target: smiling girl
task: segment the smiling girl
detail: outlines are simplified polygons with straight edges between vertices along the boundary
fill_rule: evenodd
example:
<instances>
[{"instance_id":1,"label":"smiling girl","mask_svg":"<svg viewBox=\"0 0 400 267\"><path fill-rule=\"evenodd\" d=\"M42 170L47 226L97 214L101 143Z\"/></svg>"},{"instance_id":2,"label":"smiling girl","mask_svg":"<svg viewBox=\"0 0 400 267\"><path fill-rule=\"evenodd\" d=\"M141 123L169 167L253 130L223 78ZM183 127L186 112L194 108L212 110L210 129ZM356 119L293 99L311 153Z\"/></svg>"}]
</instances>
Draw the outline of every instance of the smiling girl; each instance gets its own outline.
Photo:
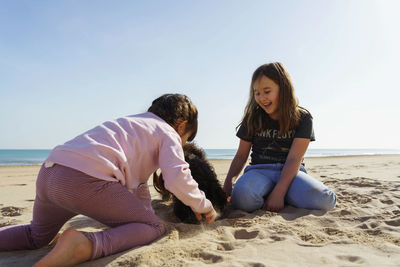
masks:
<instances>
[{"instance_id":1,"label":"smiling girl","mask_svg":"<svg viewBox=\"0 0 400 267\"><path fill-rule=\"evenodd\" d=\"M315 140L313 128L312 116L307 110L299 106L289 74L281 63L277 62L263 65L256 69L252 78L249 98L237 135L240 139L239 147L231 165L224 184L224 191L231 196L231 202L234 208L240 209L249 212L262 208L271 211L277 212L284 208L285 203L301 208L310 209L329 210L334 208L336 203L336 195L325 185L308 175L303 163L302 163L304 155L310 142ZM251 149L252 151L250 165L245 168L244 173L237 181L232 192L232 181L238 177L248 158Z\"/></svg>"}]
</instances>

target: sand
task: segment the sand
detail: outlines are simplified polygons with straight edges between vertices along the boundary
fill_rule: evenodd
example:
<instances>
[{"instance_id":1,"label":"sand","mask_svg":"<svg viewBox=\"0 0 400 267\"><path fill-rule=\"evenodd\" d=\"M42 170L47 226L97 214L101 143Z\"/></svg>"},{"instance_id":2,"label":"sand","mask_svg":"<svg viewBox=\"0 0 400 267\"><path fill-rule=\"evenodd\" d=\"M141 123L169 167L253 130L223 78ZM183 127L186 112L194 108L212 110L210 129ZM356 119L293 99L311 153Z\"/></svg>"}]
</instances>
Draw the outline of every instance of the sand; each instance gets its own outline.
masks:
<instances>
[{"instance_id":1,"label":"sand","mask_svg":"<svg viewBox=\"0 0 400 267\"><path fill-rule=\"evenodd\" d=\"M361 156L310 158L305 159L306 166L310 174L332 188L338 196L338 204L334 210L327 212L303 210L288 206L282 211L278 213L259 211L248 213L228 208L224 218L209 226L182 224L174 217L169 202L163 202L156 192L152 190L153 201L152 205L159 217L165 222L167 229L166 235L150 245L136 248L94 261L81 264L80 266L233 266L315 266L323 264L329 266L400 266L400 155L380 155L378 156ZM25 223L30 221L32 213L36 176L40 166L15 166L11 167L0 167L0 226ZM31 266L51 249L48 247L31 251L0 252L0 266ZM104 228L104 226L84 216L77 216L69 221L63 228L73 227L87 231L97 231ZM228 160L214 160L213 164L220 180L224 180L230 164Z\"/></svg>"}]
</instances>

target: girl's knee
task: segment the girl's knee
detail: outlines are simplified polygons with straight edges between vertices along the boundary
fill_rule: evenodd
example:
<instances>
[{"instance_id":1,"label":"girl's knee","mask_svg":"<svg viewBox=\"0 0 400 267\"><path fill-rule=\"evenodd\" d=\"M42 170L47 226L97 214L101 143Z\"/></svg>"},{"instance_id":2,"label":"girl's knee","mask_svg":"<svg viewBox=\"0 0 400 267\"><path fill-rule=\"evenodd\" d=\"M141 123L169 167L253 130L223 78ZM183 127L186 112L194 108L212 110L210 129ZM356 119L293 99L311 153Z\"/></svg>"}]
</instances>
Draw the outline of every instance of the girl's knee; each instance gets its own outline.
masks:
<instances>
[{"instance_id":1,"label":"girl's knee","mask_svg":"<svg viewBox=\"0 0 400 267\"><path fill-rule=\"evenodd\" d=\"M326 210L330 210L334 209L334 208L336 205L337 198L335 193L332 191L330 189L328 194L327 192L326 199Z\"/></svg>"},{"instance_id":2,"label":"girl's knee","mask_svg":"<svg viewBox=\"0 0 400 267\"><path fill-rule=\"evenodd\" d=\"M263 203L263 198L259 196L258 196L252 191L245 187L235 187L232 193L231 199L231 203L232 205L235 209L239 209L247 212L251 212L258 209L262 207Z\"/></svg>"},{"instance_id":3,"label":"girl's knee","mask_svg":"<svg viewBox=\"0 0 400 267\"><path fill-rule=\"evenodd\" d=\"M287 195L285 200L291 205L300 208L315 210L321 210L328 211L334 209L336 202L336 196L334 192L328 188L311 188L310 190L303 192L291 192Z\"/></svg>"},{"instance_id":4,"label":"girl's knee","mask_svg":"<svg viewBox=\"0 0 400 267\"><path fill-rule=\"evenodd\" d=\"M320 199L318 202L318 209L328 211L334 209L335 205L336 207L336 202L337 198L334 192L328 189L328 190L323 191Z\"/></svg>"}]
</instances>

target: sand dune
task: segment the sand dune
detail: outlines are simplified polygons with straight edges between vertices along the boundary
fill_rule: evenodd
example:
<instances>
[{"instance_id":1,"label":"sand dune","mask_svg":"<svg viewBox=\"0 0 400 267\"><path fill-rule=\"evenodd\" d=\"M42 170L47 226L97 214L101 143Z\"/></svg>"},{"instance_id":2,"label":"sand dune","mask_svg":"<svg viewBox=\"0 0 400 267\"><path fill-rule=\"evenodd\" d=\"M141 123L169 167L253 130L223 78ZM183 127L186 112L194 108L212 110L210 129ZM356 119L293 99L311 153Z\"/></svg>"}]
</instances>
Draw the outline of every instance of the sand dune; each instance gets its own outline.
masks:
<instances>
[{"instance_id":1,"label":"sand dune","mask_svg":"<svg viewBox=\"0 0 400 267\"><path fill-rule=\"evenodd\" d=\"M167 234L152 244L86 263L80 266L204 266L208 265L223 266L314 266L323 264L330 266L400 266L400 155L331 157L323 158L307 158L305 162L309 173L332 188L338 196L337 208L330 212L312 211L288 206L278 214L259 210L253 213L247 213L229 208L222 214L222 218L210 226L182 224L172 214L172 210L169 202L162 201L154 190L152 192L153 200L152 204L157 214L166 224ZM34 196L34 185L39 166L20 166L16 167L0 167L0 226L30 222ZM33 251L0 252L0 266L30 266L48 252L50 248L45 248ZM105 228L102 224L83 216L77 216L68 222L63 229L72 227L87 231L97 231ZM225 177L231 161L212 161L221 182Z\"/></svg>"}]
</instances>

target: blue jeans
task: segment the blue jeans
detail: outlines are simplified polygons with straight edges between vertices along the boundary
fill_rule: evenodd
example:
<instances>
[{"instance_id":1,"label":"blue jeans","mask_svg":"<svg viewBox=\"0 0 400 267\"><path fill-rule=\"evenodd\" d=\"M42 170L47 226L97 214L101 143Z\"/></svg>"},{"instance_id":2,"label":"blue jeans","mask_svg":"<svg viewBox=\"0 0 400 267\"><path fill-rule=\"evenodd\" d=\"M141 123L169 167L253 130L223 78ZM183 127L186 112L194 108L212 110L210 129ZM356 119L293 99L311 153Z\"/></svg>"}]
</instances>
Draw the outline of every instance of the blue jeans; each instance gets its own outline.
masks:
<instances>
[{"instance_id":1,"label":"blue jeans","mask_svg":"<svg viewBox=\"0 0 400 267\"><path fill-rule=\"evenodd\" d=\"M233 189L231 197L231 202L234 208L250 212L259 209L263 206L265 199L279 181L282 169L285 164L279 163L273 164L264 164L250 165L245 168L244 173L237 181ZM308 175L303 165L301 165L300 170L292 182L286 194L285 199L286 203L299 208L322 210L330 210L334 208L336 204L336 197L335 193L321 182Z\"/></svg>"}]
</instances>

